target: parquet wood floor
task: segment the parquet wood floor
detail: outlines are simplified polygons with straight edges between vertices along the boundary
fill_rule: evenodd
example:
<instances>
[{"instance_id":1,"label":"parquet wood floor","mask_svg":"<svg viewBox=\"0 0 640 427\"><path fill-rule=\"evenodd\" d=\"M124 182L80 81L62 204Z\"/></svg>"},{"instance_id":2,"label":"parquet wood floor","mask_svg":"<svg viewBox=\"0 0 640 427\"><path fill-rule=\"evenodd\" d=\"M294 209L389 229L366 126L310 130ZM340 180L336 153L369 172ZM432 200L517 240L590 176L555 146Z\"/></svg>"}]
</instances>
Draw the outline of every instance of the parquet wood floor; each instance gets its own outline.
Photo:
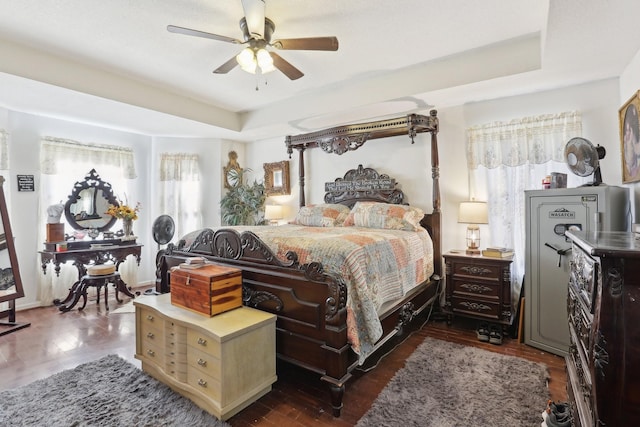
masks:
<instances>
[{"instance_id":1,"label":"parquet wood floor","mask_svg":"<svg viewBox=\"0 0 640 427\"><path fill-rule=\"evenodd\" d=\"M368 409L378 394L417 346L428 336L544 363L549 367L550 377L549 387L552 399L558 401L566 400L566 381L564 359L517 342L515 339L506 338L501 346L478 342L476 338L474 322L457 317L451 326L439 321L430 321L421 329L413 333L380 361L375 368L365 373L358 372L347 385L341 418L332 418L327 387L315 375L285 364L278 364L278 380L271 392L228 421L234 426L352 426ZM55 306L17 312L17 322L32 322L30 327L0 337L0 390L17 387L108 354L117 354L139 367L141 363L133 357L135 350L135 322L133 313L112 313L119 305L111 295L109 312L91 300L83 311L73 310L67 313L60 313Z\"/></svg>"}]
</instances>

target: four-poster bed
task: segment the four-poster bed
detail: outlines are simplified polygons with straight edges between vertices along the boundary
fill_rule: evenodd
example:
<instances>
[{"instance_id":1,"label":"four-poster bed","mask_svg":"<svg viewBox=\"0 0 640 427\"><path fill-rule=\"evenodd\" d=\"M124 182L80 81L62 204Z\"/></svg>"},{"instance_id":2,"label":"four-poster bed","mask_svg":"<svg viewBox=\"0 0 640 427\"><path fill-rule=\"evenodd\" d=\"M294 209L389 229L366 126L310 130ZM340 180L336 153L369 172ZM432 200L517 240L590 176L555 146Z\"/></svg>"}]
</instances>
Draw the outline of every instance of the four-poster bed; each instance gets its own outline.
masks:
<instances>
[{"instance_id":1,"label":"four-poster bed","mask_svg":"<svg viewBox=\"0 0 640 427\"><path fill-rule=\"evenodd\" d=\"M185 236L177 246L171 245L157 256L158 291L169 292L170 270L191 256L203 256L211 262L234 266L242 270L244 304L276 314L276 351L279 359L318 373L330 387L333 415L339 417L346 383L365 357L352 349L355 304L348 297L357 295L352 272L331 263L324 265L305 249L292 252L273 231L281 227L255 227L249 230L242 228L203 229ZM407 134L412 142L417 133L431 133L431 158L433 189L433 212L423 215L423 211L405 206L404 195L388 175L360 166L347 172L327 192L321 209L343 205L353 208L342 224L335 223L335 227L305 227L298 225L298 229L308 228L316 236L322 231L333 233L326 239L334 243L342 238L334 233L354 233L343 240L357 240L357 236L367 236L367 240L376 240L380 235L397 233L403 238L418 238L429 250L424 259L417 259L417 267L404 265L404 270L425 272L426 277L410 274L418 282L407 287L399 298L375 307L381 333L367 353L374 353L393 337L400 335L407 324L437 301L440 280L442 276L441 225L438 152L437 145L438 120L435 109L427 116L412 114L401 118L337 127L314 133L287 137L285 142L290 156L297 149L299 154L300 207L305 207L304 151L318 147L328 153L340 154L358 149L368 140ZM381 222L362 223L362 212L374 207L393 213L396 217L383 218ZM415 229L405 220L420 211ZM365 227L350 227L346 225L371 226L374 237L369 238ZM405 253L413 253L416 246L415 242ZM353 214L358 208L361 216ZM309 240L301 237L297 241Z\"/></svg>"}]
</instances>

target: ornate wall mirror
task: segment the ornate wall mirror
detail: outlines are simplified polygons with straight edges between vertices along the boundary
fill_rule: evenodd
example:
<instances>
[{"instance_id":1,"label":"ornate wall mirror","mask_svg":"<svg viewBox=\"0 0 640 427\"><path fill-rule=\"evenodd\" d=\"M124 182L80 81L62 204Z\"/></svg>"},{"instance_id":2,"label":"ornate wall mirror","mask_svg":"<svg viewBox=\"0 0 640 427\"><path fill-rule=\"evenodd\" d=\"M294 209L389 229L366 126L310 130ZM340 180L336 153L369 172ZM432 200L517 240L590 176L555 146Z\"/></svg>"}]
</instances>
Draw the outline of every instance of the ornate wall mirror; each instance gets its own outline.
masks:
<instances>
[{"instance_id":1,"label":"ornate wall mirror","mask_svg":"<svg viewBox=\"0 0 640 427\"><path fill-rule=\"evenodd\" d=\"M93 168L85 177L83 181L76 182L69 198L65 205L64 211L67 222L70 226L76 230L95 229L102 232L109 230L118 219L106 213L110 205L118 206L119 204L113 192L110 184L103 181Z\"/></svg>"},{"instance_id":2,"label":"ornate wall mirror","mask_svg":"<svg viewBox=\"0 0 640 427\"><path fill-rule=\"evenodd\" d=\"M229 151L228 156L229 160L226 166L223 167L224 188L228 189L232 189L239 184L238 180L242 170L237 160L238 156L235 151Z\"/></svg>"},{"instance_id":3,"label":"ornate wall mirror","mask_svg":"<svg viewBox=\"0 0 640 427\"><path fill-rule=\"evenodd\" d=\"M289 161L281 161L283 162L265 163L264 166L265 175L264 180L266 194L269 196L276 195L290 195L289 165Z\"/></svg>"},{"instance_id":4,"label":"ornate wall mirror","mask_svg":"<svg viewBox=\"0 0 640 427\"><path fill-rule=\"evenodd\" d=\"M3 189L4 178L0 175L0 302L9 302L9 310L0 311L0 318L9 317L9 322L0 322L0 336L24 327L29 326L29 323L15 323L15 299L25 296L22 285L18 262L15 249L13 236L10 225L8 211Z\"/></svg>"}]
</instances>

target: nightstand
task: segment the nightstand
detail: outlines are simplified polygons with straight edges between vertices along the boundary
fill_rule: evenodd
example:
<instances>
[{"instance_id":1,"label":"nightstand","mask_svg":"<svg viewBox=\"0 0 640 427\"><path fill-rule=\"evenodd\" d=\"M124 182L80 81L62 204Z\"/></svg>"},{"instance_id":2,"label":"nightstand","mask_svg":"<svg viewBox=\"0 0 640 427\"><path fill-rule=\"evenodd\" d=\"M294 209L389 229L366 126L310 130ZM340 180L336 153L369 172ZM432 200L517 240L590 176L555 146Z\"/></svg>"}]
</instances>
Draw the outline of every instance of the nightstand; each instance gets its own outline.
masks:
<instances>
[{"instance_id":1,"label":"nightstand","mask_svg":"<svg viewBox=\"0 0 640 427\"><path fill-rule=\"evenodd\" d=\"M444 254L446 273L446 286L444 311L450 323L454 315L458 315L471 318L479 319L504 325L503 329L511 325L515 316L512 298L511 271L512 257L497 258L478 255L467 255L462 251L452 251Z\"/></svg>"}]
</instances>

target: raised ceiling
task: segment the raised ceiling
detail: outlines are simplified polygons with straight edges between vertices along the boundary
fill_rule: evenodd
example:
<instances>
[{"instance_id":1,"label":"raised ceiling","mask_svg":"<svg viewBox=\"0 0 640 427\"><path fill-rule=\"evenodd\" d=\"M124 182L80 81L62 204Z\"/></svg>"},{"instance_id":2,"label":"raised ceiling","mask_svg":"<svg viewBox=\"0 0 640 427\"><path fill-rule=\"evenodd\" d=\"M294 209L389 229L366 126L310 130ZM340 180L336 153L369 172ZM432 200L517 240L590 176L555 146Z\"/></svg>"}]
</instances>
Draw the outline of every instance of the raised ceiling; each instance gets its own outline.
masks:
<instances>
[{"instance_id":1,"label":"raised ceiling","mask_svg":"<svg viewBox=\"0 0 640 427\"><path fill-rule=\"evenodd\" d=\"M274 39L336 35L340 44L338 52L304 51L279 51L280 55L300 69L306 76L293 82L277 71L266 75L266 82L237 68L224 75L211 72L239 51L239 45L170 33L165 28L171 24L241 39L239 21L244 14L240 0L60 0L45 2L38 0L3 0L0 17L0 105L13 110L56 117L152 135L199 136L251 141L399 113L426 112L432 105L437 108L555 88L618 76L640 48L637 30L640 2L633 0L517 0L513 1L495 0L324 0L320 1L266 0L266 16L275 22Z\"/></svg>"}]
</instances>

